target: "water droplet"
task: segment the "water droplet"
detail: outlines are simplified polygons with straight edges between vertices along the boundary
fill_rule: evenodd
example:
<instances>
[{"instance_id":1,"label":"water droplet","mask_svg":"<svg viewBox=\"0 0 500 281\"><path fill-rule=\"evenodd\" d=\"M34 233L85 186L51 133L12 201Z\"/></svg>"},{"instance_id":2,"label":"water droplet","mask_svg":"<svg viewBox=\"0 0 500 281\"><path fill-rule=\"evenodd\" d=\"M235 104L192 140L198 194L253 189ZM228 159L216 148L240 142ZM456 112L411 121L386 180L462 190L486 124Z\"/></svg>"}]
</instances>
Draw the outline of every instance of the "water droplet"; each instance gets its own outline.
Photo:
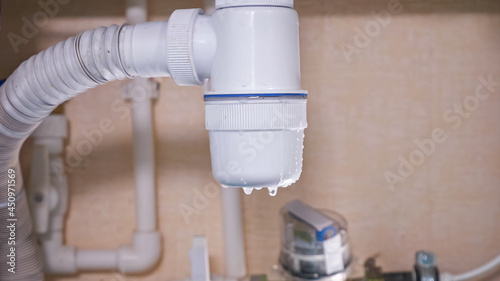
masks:
<instances>
[{"instance_id":1,"label":"water droplet","mask_svg":"<svg viewBox=\"0 0 500 281\"><path fill-rule=\"evenodd\" d=\"M254 188L258 191L262 189L262 188L263 187Z\"/></svg>"},{"instance_id":2,"label":"water droplet","mask_svg":"<svg viewBox=\"0 0 500 281\"><path fill-rule=\"evenodd\" d=\"M243 188L244 192L246 195L250 195L252 193L253 189L254 188Z\"/></svg>"},{"instance_id":3,"label":"water droplet","mask_svg":"<svg viewBox=\"0 0 500 281\"><path fill-rule=\"evenodd\" d=\"M276 196L278 187L277 186L275 187L268 187L269 195L272 196Z\"/></svg>"}]
</instances>

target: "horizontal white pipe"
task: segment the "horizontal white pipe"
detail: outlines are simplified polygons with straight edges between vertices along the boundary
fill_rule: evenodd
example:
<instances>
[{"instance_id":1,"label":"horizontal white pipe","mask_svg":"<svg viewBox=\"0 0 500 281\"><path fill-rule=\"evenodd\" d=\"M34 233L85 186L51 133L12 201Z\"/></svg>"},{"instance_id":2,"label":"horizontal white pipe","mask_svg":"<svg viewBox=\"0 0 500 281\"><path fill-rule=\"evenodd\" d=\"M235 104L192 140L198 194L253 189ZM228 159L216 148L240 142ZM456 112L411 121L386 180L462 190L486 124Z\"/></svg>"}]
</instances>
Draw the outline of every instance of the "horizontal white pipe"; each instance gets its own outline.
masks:
<instances>
[{"instance_id":1,"label":"horizontal white pipe","mask_svg":"<svg viewBox=\"0 0 500 281\"><path fill-rule=\"evenodd\" d=\"M106 270L113 269L117 268L118 264L118 256L116 250L78 250L76 253L76 267L80 270Z\"/></svg>"},{"instance_id":2,"label":"horizontal white pipe","mask_svg":"<svg viewBox=\"0 0 500 281\"><path fill-rule=\"evenodd\" d=\"M139 273L149 269L158 263L161 253L161 237L159 232L139 233L135 233L132 245L110 250L85 250L77 249L72 246L62 246L62 233L57 231L43 237L43 246L45 257L45 267L47 272L56 273L64 273L69 274L78 272L80 270L118 270L122 273Z\"/></svg>"},{"instance_id":3,"label":"horizontal white pipe","mask_svg":"<svg viewBox=\"0 0 500 281\"><path fill-rule=\"evenodd\" d=\"M120 39L122 43L120 53L123 59L124 68L126 72L134 76L149 77L165 77L170 76L167 64L167 52L166 48L167 44L167 27L168 25L166 21L160 21L156 22L146 22L123 27L123 35Z\"/></svg>"}]
</instances>

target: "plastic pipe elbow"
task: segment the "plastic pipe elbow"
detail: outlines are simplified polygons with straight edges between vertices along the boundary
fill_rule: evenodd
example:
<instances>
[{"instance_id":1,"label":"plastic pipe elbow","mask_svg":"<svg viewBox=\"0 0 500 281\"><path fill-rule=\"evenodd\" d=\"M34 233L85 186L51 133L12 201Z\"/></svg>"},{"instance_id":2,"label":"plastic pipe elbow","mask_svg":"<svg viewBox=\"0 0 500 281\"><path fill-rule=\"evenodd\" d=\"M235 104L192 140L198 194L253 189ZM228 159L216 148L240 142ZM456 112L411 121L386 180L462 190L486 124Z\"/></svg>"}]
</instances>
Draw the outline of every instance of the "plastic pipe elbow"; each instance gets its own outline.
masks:
<instances>
[{"instance_id":1,"label":"plastic pipe elbow","mask_svg":"<svg viewBox=\"0 0 500 281\"><path fill-rule=\"evenodd\" d=\"M118 251L118 270L122 273L140 273L152 268L159 260L161 252L161 238L159 232L150 232L148 233L135 233L132 246L121 247Z\"/></svg>"},{"instance_id":2,"label":"plastic pipe elbow","mask_svg":"<svg viewBox=\"0 0 500 281\"><path fill-rule=\"evenodd\" d=\"M48 234L51 236L45 236L43 239L43 243L44 263L45 271L51 273L57 273L72 274L77 272L76 259L76 248L72 246L66 246L62 245L62 231L58 231Z\"/></svg>"},{"instance_id":3,"label":"plastic pipe elbow","mask_svg":"<svg viewBox=\"0 0 500 281\"><path fill-rule=\"evenodd\" d=\"M45 271L49 273L66 274L70 274L77 273L78 270L76 266L76 258L75 260L76 252L76 248L72 246L61 246L55 250L50 254L44 256Z\"/></svg>"}]
</instances>

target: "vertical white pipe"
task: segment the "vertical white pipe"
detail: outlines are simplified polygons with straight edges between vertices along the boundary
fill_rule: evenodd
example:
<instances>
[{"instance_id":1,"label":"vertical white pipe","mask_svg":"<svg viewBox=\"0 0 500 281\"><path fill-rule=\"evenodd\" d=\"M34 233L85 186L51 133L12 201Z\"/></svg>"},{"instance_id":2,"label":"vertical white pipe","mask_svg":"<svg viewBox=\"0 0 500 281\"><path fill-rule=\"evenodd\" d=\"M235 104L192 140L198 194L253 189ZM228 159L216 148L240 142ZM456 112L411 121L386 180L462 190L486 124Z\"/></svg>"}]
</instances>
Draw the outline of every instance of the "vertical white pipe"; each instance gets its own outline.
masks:
<instances>
[{"instance_id":1,"label":"vertical white pipe","mask_svg":"<svg viewBox=\"0 0 500 281\"><path fill-rule=\"evenodd\" d=\"M136 203L137 225L137 231L142 232L154 231L156 228L155 191L154 154L154 146L152 122L152 114L151 109L152 103L151 98L148 96L141 99L132 99L132 121L133 129L134 151L135 178L136 190ZM132 86L141 82L135 79L131 81ZM145 85L139 84L138 87Z\"/></svg>"},{"instance_id":2,"label":"vertical white pipe","mask_svg":"<svg viewBox=\"0 0 500 281\"><path fill-rule=\"evenodd\" d=\"M132 111L132 119L134 150L134 161L136 192L137 231L142 232L154 231L156 228L155 180L154 168L154 141L152 119L152 95L149 93L155 89L148 88L149 83L142 78L138 77L131 81L129 87L131 91ZM147 0L127 0L127 8L126 15L128 24L137 24L147 21Z\"/></svg>"},{"instance_id":3,"label":"vertical white pipe","mask_svg":"<svg viewBox=\"0 0 500 281\"><path fill-rule=\"evenodd\" d=\"M240 194L241 188L222 188L221 196L222 204L225 252L226 274L228 278L241 278L246 276L246 269L245 250L243 229Z\"/></svg>"},{"instance_id":4,"label":"vertical white pipe","mask_svg":"<svg viewBox=\"0 0 500 281\"><path fill-rule=\"evenodd\" d=\"M145 0L127 0L127 7L126 14L127 22L130 24L136 24L141 23L147 21L147 1Z\"/></svg>"},{"instance_id":5,"label":"vertical white pipe","mask_svg":"<svg viewBox=\"0 0 500 281\"><path fill-rule=\"evenodd\" d=\"M209 259L207 241L206 237L194 237L192 243L192 248L189 253L191 270L191 281L209 281L211 280L209 263Z\"/></svg>"}]
</instances>

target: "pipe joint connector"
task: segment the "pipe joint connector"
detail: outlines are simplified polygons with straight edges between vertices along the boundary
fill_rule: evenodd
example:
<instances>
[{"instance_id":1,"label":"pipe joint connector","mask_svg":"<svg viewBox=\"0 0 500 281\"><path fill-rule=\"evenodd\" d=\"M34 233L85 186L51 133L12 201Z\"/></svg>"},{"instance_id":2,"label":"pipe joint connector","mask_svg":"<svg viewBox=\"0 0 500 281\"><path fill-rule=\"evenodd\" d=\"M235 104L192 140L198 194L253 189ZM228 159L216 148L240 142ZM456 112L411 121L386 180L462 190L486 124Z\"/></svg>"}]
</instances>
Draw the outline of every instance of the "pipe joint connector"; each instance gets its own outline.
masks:
<instances>
[{"instance_id":1,"label":"pipe joint connector","mask_svg":"<svg viewBox=\"0 0 500 281\"><path fill-rule=\"evenodd\" d=\"M118 270L122 273L138 273L143 272L153 267L159 260L161 253L161 238L160 233L155 231L156 232L138 232L134 234L133 241L133 245L120 248L118 251Z\"/></svg>"},{"instance_id":2,"label":"pipe joint connector","mask_svg":"<svg viewBox=\"0 0 500 281\"><path fill-rule=\"evenodd\" d=\"M198 16L204 12L200 9L184 9L174 11L169 19L167 30L167 62L170 73L172 77L177 84L182 86L197 85L202 85L203 81L198 76L195 67L193 52L193 37L195 22Z\"/></svg>"}]
</instances>

